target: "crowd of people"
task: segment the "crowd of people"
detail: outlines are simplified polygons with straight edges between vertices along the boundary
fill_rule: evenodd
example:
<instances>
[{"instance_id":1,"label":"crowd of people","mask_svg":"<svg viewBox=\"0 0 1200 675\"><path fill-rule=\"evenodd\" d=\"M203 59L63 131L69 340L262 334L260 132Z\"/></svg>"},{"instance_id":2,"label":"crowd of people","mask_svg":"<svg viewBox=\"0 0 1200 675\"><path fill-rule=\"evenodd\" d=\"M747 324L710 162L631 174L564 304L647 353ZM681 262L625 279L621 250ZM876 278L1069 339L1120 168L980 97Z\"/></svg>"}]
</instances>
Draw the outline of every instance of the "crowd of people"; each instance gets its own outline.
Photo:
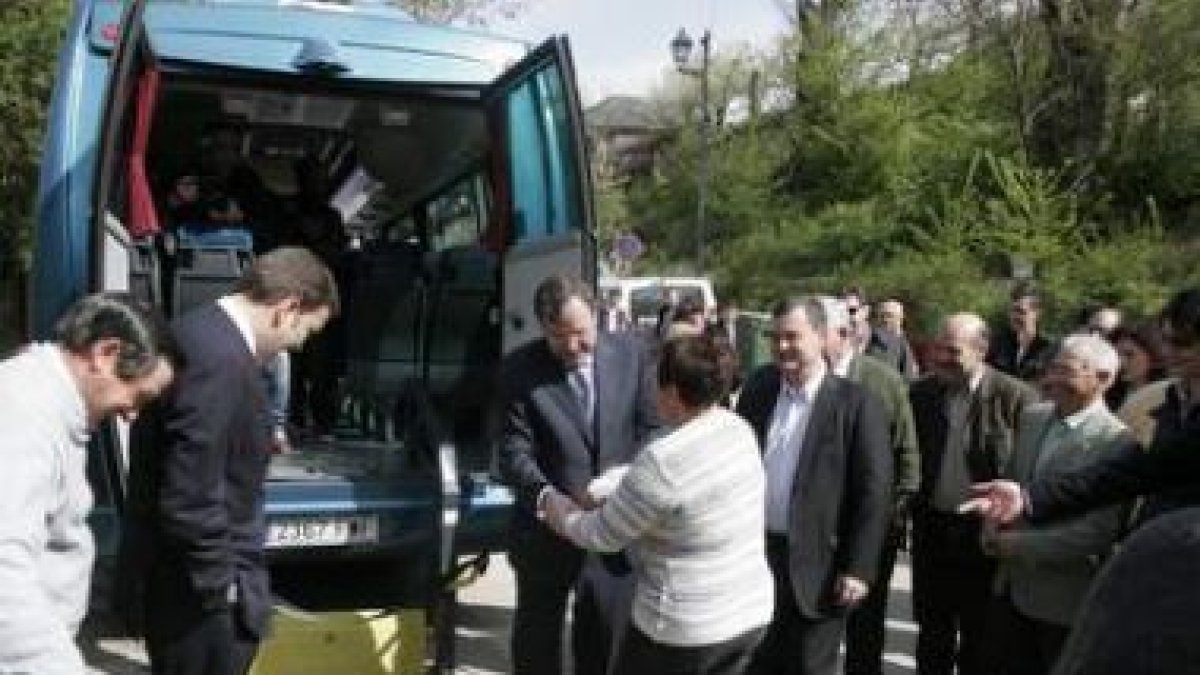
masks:
<instances>
[{"instance_id":1,"label":"crowd of people","mask_svg":"<svg viewBox=\"0 0 1200 675\"><path fill-rule=\"evenodd\" d=\"M783 298L772 307L766 333L772 360L742 376L734 351L735 314L676 311L658 334L604 330L592 288L576 277L553 275L537 287L533 308L543 334L505 356L499 374L497 468L516 496L508 554L517 580L511 651L513 673L554 675L566 671L562 638L569 621L574 673L790 673L882 673L889 582L900 550L911 551L918 673L1004 674L1189 673L1200 660L1200 563L1200 454L1193 449L1200 370L1200 288L1178 292L1152 322L1124 326L1114 308L1098 308L1059 341L1041 334L1038 296L1025 288L1013 292L1009 324L994 331L975 313L949 312L926 349L913 351L904 333L902 302L882 302L872 323L864 292ZM262 539L265 473L271 450L262 364L318 334L339 309L336 281L328 266L308 249L283 246L261 256L231 292L166 324L156 311L122 294L87 295L65 313L53 341L29 345L0 363L0 450L8 461L0 479L0 672L83 673L74 635L86 606L93 548L85 521L91 502L85 471L87 437L109 415L133 422L123 571L135 583L154 673L245 674L267 629L271 598Z\"/></svg>"},{"instance_id":2,"label":"crowd of people","mask_svg":"<svg viewBox=\"0 0 1200 675\"><path fill-rule=\"evenodd\" d=\"M655 331L604 320L604 308L582 284L554 277L543 285L538 315L546 335L507 361L500 467L518 494L512 551L518 590L512 649L514 673L563 673L562 632L572 592L574 667L576 673L882 673L889 583L899 550L911 551L918 674L1191 673L1199 653L1193 637L1200 624L1200 595L1191 592L1200 564L1196 511L1200 466L1189 445L1196 414L1190 402L1200 377L1200 289L1181 290L1153 320L1127 324L1116 307L1091 307L1065 338L1052 339L1042 331L1040 298L1030 286L1013 290L1007 322L994 328L975 313L947 312L934 338L914 349L904 333L904 304L893 298L877 304L877 323L862 291L783 299L772 308L767 333L772 359L739 382L732 311L712 316L686 300L662 310ZM629 353L651 353L614 364L616 344ZM589 316L599 307L603 329L598 331ZM1136 630L1122 630L1123 620L1141 621Z\"/></svg>"}]
</instances>

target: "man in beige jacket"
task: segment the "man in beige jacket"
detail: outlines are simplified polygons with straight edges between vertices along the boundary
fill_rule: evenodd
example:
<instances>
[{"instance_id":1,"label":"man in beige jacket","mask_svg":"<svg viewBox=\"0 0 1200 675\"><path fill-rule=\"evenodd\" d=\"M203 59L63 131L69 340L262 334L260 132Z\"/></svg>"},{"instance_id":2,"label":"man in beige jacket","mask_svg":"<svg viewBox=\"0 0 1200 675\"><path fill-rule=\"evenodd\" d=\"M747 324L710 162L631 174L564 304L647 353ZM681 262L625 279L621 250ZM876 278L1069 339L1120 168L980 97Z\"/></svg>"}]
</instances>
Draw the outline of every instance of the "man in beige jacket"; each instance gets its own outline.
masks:
<instances>
[{"instance_id":1,"label":"man in beige jacket","mask_svg":"<svg viewBox=\"0 0 1200 675\"><path fill-rule=\"evenodd\" d=\"M1004 672L1026 674L1048 673L1054 664L1103 555L1107 553L1119 535L1120 506L1111 506L1068 520L1034 526L1022 522L1009 529L985 532L985 549L997 555L1000 561L996 577L997 602L995 607L993 645L999 649L995 659ZM1116 351L1102 337L1080 334L1067 337L1045 371L1043 386L1050 403L1028 407L1021 421L1014 453L1003 475L1026 486L1035 479L1073 471L1112 454L1131 441L1123 423L1107 409L1103 394L1114 378L1118 362Z\"/></svg>"}]
</instances>

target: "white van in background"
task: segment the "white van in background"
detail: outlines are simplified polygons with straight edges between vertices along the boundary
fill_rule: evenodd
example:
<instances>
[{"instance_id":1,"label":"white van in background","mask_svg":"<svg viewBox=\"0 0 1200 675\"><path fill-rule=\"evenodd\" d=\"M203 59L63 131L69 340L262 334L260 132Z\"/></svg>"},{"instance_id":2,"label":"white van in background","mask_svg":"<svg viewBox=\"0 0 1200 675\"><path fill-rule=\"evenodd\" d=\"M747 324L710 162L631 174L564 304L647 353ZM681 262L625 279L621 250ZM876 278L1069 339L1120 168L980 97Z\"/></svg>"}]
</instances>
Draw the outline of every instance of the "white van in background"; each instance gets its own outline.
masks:
<instances>
[{"instance_id":1,"label":"white van in background","mask_svg":"<svg viewBox=\"0 0 1200 675\"><path fill-rule=\"evenodd\" d=\"M603 277L598 280L599 295L607 307L612 308L632 327L653 327L657 321L659 312L664 303L677 303L688 297L699 303L709 315L715 313L717 301L710 280L702 277L633 277L627 278Z\"/></svg>"}]
</instances>

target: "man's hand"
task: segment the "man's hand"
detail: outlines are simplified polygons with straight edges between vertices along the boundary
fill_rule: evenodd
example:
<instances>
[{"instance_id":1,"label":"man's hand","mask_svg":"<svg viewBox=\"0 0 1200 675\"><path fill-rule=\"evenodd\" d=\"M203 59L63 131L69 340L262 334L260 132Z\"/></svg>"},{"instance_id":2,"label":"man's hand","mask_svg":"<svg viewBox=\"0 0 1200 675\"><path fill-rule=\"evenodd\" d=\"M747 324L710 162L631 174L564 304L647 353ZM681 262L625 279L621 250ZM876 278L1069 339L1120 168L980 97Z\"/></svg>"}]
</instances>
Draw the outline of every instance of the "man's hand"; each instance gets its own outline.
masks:
<instances>
[{"instance_id":1,"label":"man's hand","mask_svg":"<svg viewBox=\"0 0 1200 675\"><path fill-rule=\"evenodd\" d=\"M858 605L866 598L869 588L866 582L850 575L839 575L835 585L835 603L841 606L852 608Z\"/></svg>"},{"instance_id":2,"label":"man's hand","mask_svg":"<svg viewBox=\"0 0 1200 675\"><path fill-rule=\"evenodd\" d=\"M549 527L561 536L565 536L565 522L569 515L580 509L573 500L553 489L547 489L539 496L538 507L538 516Z\"/></svg>"},{"instance_id":3,"label":"man's hand","mask_svg":"<svg viewBox=\"0 0 1200 675\"><path fill-rule=\"evenodd\" d=\"M1003 525L1010 524L1020 517L1025 509L1025 501L1023 491L1018 483L1006 480L995 480L976 484L971 486L973 497L958 507L959 514L977 513L990 522Z\"/></svg>"}]
</instances>

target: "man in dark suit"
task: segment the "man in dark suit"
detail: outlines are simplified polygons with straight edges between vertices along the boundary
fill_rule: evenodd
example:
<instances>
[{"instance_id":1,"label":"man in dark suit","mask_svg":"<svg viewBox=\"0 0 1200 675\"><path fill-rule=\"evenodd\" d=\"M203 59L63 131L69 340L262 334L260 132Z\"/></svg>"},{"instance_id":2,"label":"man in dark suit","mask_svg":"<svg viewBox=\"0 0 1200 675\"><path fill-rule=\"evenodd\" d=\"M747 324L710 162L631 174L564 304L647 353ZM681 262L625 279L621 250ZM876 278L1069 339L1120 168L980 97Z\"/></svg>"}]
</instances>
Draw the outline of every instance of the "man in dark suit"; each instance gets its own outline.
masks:
<instances>
[{"instance_id":1,"label":"man in dark suit","mask_svg":"<svg viewBox=\"0 0 1200 675\"><path fill-rule=\"evenodd\" d=\"M1032 383L1039 379L1054 350L1053 342L1040 333L1039 326L1041 302L1037 292L1030 286L1022 285L1014 289L1010 297L1009 324L1001 329L991 341L986 362L998 371Z\"/></svg>"},{"instance_id":2,"label":"man in dark suit","mask_svg":"<svg viewBox=\"0 0 1200 675\"><path fill-rule=\"evenodd\" d=\"M919 484L919 456L907 381L893 368L871 356L855 352L852 345L853 328L843 300L822 296L821 301L826 313L825 354L833 373L863 386L882 402L888 424L889 444L894 466L893 502L889 530L881 553L878 571L866 599L851 614L847 623L845 670L846 675L877 675L883 673L883 651L886 639L885 623L889 588L898 552L906 542L908 505Z\"/></svg>"},{"instance_id":3,"label":"man in dark suit","mask_svg":"<svg viewBox=\"0 0 1200 675\"><path fill-rule=\"evenodd\" d=\"M144 607L148 652L155 675L239 675L247 671L268 623L271 604L265 556L264 486L269 452L262 364L276 353L301 346L307 337L320 330L338 307L336 285L328 269L312 253L300 248L280 248L260 257L229 294L176 319L172 329L185 361L174 386L135 426L130 479L126 554L145 586Z\"/></svg>"},{"instance_id":4,"label":"man in dark suit","mask_svg":"<svg viewBox=\"0 0 1200 675\"><path fill-rule=\"evenodd\" d=\"M594 503L589 486L605 472L628 463L661 425L655 408L653 373L640 343L632 337L598 332L592 288L575 278L554 275L541 283L535 294L535 309L544 337L521 346L506 357L501 374L504 430L499 455L501 473L517 494L509 556L517 581L517 603L512 635L513 672L522 675L555 675L564 672L561 641L569 592L576 591L572 637L576 674L605 673L612 646L612 624L621 622L621 610L612 611L611 595L620 593L628 578L617 580L623 559L608 558L604 567L589 565L585 575L585 554L542 524L537 517L539 497L552 487L582 503Z\"/></svg>"},{"instance_id":5,"label":"man in dark suit","mask_svg":"<svg viewBox=\"0 0 1200 675\"><path fill-rule=\"evenodd\" d=\"M886 420L879 399L856 384L828 372L823 353L825 312L818 298L787 299L774 307L770 332L774 362L752 373L738 402L737 411L752 425L763 448L767 475L767 554L776 583L776 608L772 621L749 670L753 673L798 673L816 675L834 672L847 612L865 599L874 580L892 506L892 462Z\"/></svg>"},{"instance_id":6,"label":"man in dark suit","mask_svg":"<svg viewBox=\"0 0 1200 675\"><path fill-rule=\"evenodd\" d=\"M971 483L997 477L1012 455L1014 438L1023 409L1035 400L1034 392L1020 381L988 367L983 361L988 347L986 323L973 313L948 316L931 353L931 374L912 385L911 398L921 458L921 480L912 510L914 615L920 628L917 643L918 671L932 675L951 674L956 664L961 675L972 675L985 669L984 633L996 563L981 548L982 523L977 516L957 514L957 508L967 497Z\"/></svg>"}]
</instances>

